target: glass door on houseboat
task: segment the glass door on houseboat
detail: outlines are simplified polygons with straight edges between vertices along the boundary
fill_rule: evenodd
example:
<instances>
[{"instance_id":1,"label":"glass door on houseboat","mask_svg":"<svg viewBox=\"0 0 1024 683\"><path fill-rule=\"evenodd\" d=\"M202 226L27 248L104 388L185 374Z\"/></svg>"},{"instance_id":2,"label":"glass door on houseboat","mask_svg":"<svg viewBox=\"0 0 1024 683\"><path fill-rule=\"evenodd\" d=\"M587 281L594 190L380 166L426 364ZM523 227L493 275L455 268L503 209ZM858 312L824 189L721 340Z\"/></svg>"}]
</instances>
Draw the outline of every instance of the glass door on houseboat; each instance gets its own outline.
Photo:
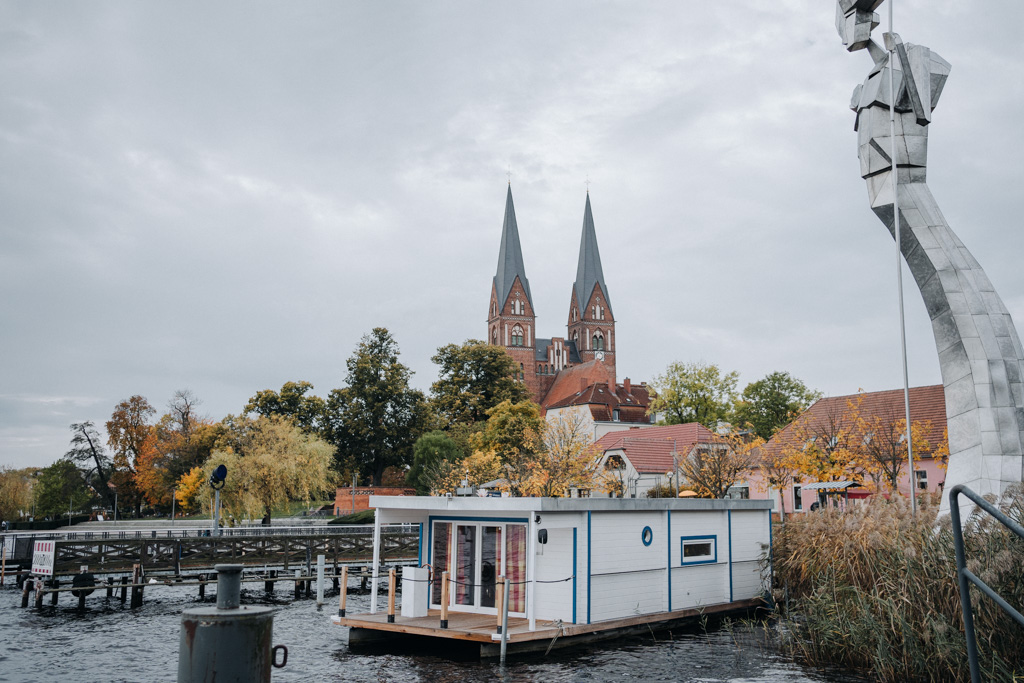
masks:
<instances>
[{"instance_id":1,"label":"glass door on houseboat","mask_svg":"<svg viewBox=\"0 0 1024 683\"><path fill-rule=\"evenodd\" d=\"M496 613L500 605L496 604L496 584L499 576L504 576L514 583L510 588L509 613L525 614L526 536L526 525L482 522L434 522L431 548L434 582L431 588L431 606L441 607L441 575L448 570L451 583L449 587L449 608L484 613Z\"/></svg>"}]
</instances>

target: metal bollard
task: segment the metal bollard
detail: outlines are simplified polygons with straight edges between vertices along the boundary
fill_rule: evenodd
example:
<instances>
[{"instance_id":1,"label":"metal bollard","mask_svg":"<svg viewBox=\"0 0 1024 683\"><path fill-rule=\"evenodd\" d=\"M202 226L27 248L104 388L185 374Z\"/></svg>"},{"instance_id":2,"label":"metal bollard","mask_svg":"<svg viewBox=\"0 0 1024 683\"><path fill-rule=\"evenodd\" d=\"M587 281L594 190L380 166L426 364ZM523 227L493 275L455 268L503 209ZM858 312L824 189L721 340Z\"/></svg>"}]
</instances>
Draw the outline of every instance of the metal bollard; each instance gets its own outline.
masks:
<instances>
[{"instance_id":1,"label":"metal bollard","mask_svg":"<svg viewBox=\"0 0 1024 683\"><path fill-rule=\"evenodd\" d=\"M217 683L270 682L273 668L281 668L287 663L287 648L282 645L271 647L274 614L277 608L258 606L240 606L240 589L242 565L218 565L217 607L202 607L186 609L182 612L177 682L182 683Z\"/></svg>"}]
</instances>

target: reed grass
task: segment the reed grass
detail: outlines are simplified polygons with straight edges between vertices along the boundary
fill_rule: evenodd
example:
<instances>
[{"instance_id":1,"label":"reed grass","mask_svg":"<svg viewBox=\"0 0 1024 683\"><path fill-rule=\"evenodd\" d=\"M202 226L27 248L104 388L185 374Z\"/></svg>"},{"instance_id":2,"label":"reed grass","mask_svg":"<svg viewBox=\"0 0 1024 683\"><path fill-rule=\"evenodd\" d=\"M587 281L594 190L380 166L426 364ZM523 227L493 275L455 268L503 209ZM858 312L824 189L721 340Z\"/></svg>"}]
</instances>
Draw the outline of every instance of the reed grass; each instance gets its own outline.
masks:
<instances>
[{"instance_id":1,"label":"reed grass","mask_svg":"<svg viewBox=\"0 0 1024 683\"><path fill-rule=\"evenodd\" d=\"M813 665L836 665L864 670L885 681L970 681L956 572L953 537L948 515L937 520L938 499L925 496L914 516L907 500L898 496L889 501L879 496L845 510L827 509L793 518L777 529L772 550L778 602L789 607L783 614L784 647L793 655ZM1024 542L987 514L971 514L964 527L967 567L1017 609L1024 612ZM982 675L988 681L1024 681L1024 630L976 588L971 593ZM1000 501L1001 510L1017 523L1024 523L1024 488L1016 485Z\"/></svg>"}]
</instances>

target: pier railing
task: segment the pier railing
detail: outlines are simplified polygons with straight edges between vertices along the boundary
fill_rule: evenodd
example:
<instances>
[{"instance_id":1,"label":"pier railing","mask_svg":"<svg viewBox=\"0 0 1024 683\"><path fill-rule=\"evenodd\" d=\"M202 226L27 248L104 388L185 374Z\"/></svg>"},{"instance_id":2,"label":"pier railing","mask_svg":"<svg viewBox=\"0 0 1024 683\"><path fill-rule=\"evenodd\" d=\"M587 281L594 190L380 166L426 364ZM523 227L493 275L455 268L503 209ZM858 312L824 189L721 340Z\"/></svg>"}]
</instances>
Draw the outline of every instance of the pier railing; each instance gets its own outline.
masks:
<instances>
[{"instance_id":1,"label":"pier railing","mask_svg":"<svg viewBox=\"0 0 1024 683\"><path fill-rule=\"evenodd\" d=\"M949 495L951 519L953 531L956 562L968 657L972 683L981 683L981 677L970 595L970 587L972 583L1020 625L1024 628L1024 616L1015 609L982 580L967 568L958 497L962 494L968 498L1024 541L1024 527L1016 523L975 492L963 485L957 485L952 488Z\"/></svg>"},{"instance_id":2,"label":"pier railing","mask_svg":"<svg viewBox=\"0 0 1024 683\"><path fill-rule=\"evenodd\" d=\"M88 565L93 572L119 572L141 563L148 572L165 571L179 573L184 569L211 567L217 563L236 563L252 566L281 565L285 568L303 566L313 557L322 553L331 564L370 563L373 556L373 526L338 526L305 527L247 527L223 529L221 534L207 534L210 530L197 528L28 533L15 535L18 554L26 554L29 561L34 540L55 540L55 573L77 573L79 565ZM419 530L417 525L382 525L381 557L385 562L416 561L419 551Z\"/></svg>"}]
</instances>

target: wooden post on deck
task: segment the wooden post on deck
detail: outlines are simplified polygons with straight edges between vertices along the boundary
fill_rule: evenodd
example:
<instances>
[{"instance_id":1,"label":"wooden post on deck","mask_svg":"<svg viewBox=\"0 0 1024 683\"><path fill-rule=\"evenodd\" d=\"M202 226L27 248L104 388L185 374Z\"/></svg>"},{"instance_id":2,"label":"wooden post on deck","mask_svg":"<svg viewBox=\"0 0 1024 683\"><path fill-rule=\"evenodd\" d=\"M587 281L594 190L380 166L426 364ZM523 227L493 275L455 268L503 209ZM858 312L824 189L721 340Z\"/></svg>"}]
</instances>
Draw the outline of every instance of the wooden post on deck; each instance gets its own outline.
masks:
<instances>
[{"instance_id":1,"label":"wooden post on deck","mask_svg":"<svg viewBox=\"0 0 1024 683\"><path fill-rule=\"evenodd\" d=\"M448 629L448 615L449 593L449 571L442 572L441 601L441 606L440 629Z\"/></svg>"},{"instance_id":2,"label":"wooden post on deck","mask_svg":"<svg viewBox=\"0 0 1024 683\"><path fill-rule=\"evenodd\" d=\"M497 622L497 628L496 633L501 634L502 632L502 615L503 597L505 588L503 576L498 576L495 586L496 590L495 599Z\"/></svg>"},{"instance_id":3,"label":"wooden post on deck","mask_svg":"<svg viewBox=\"0 0 1024 683\"><path fill-rule=\"evenodd\" d=\"M395 623L395 600L397 584L396 583L396 570L393 566L389 571L388 609L387 618L388 623Z\"/></svg>"},{"instance_id":4,"label":"wooden post on deck","mask_svg":"<svg viewBox=\"0 0 1024 683\"><path fill-rule=\"evenodd\" d=\"M348 566L346 565L342 567L342 570L339 595L339 617L346 617L347 587L348 589Z\"/></svg>"}]
</instances>

